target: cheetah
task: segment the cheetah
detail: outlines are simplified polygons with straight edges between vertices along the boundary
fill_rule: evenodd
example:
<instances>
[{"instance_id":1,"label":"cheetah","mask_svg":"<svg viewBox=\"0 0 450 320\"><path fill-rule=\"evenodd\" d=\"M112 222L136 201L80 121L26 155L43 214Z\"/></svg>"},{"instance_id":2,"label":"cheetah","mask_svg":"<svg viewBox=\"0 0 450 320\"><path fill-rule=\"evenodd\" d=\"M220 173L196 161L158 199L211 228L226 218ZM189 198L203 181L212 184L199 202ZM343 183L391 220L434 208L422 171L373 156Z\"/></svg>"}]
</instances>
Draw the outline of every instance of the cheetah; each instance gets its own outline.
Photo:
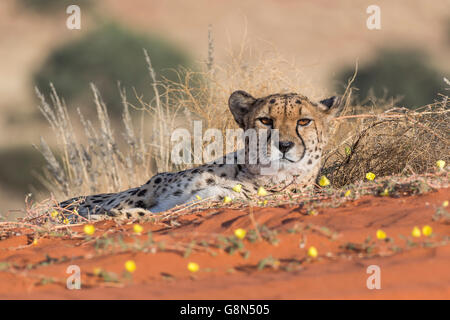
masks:
<instances>
[{"instance_id":1,"label":"cheetah","mask_svg":"<svg viewBox=\"0 0 450 320\"><path fill-rule=\"evenodd\" d=\"M278 142L274 149L267 148L268 163L253 159L249 156L251 147L255 147L255 143L246 138L243 149L224 156L222 160L233 159L232 163L228 161L217 161L175 173L166 172L157 174L141 186L117 193L100 194L74 198L60 203L58 207L76 211L83 217L96 218L104 215L120 218L134 218L151 213L159 213L179 205L200 199L222 200L226 197L248 199L261 187L269 191L274 186L282 184L287 185L293 183L297 186L313 185L319 173L322 154L329 137L329 124L342 108L339 97L335 96L315 102L300 94L293 93L283 94L274 94L261 98L255 98L247 92L239 90L231 94L228 102L230 111L238 125L245 132L252 129L258 133L264 129L268 132L278 132ZM266 138L268 144L274 143L275 137L269 133ZM245 159L243 163L236 161L244 149ZM274 165L278 169L271 172L267 169L263 175L262 170ZM240 193L233 190L236 185L240 185ZM256 142L257 150L260 146L260 139Z\"/></svg>"}]
</instances>

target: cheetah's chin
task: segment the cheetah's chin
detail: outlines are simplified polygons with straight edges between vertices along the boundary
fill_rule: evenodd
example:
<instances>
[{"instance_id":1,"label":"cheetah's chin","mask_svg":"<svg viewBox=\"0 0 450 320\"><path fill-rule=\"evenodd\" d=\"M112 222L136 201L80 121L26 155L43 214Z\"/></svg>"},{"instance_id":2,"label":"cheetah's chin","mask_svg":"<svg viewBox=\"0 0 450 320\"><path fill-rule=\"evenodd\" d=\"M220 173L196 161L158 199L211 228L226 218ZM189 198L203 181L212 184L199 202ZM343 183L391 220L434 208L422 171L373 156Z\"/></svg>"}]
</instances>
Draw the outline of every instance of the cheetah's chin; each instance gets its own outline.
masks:
<instances>
[{"instance_id":1,"label":"cheetah's chin","mask_svg":"<svg viewBox=\"0 0 450 320\"><path fill-rule=\"evenodd\" d=\"M285 158L278 158L280 159L272 160L270 164L270 169L271 167L272 171L268 170L266 170L266 172L270 172L269 175L274 175L280 172L281 171L287 170L289 171L294 168L297 168L298 164L301 159L297 161L291 159Z\"/></svg>"}]
</instances>

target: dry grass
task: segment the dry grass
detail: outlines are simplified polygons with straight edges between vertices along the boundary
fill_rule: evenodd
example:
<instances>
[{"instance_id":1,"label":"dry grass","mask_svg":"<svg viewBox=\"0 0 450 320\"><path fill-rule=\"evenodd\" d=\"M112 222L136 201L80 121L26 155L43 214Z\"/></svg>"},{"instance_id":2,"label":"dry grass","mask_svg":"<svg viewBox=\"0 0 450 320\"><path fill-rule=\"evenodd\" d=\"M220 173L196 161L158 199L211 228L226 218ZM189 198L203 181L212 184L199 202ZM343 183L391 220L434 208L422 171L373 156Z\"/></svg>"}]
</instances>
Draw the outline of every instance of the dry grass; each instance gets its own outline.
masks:
<instances>
[{"instance_id":1,"label":"dry grass","mask_svg":"<svg viewBox=\"0 0 450 320\"><path fill-rule=\"evenodd\" d=\"M347 108L346 112L337 119L338 124L326 154L322 174L327 176L335 187L340 187L364 179L366 172L372 172L379 176L403 175L407 176L435 171L436 160L444 160L447 164L450 160L449 137L449 111L450 101L447 96L442 96L442 100L415 110L391 106L387 111L379 112L387 106L375 106L373 112L369 113L357 106Z\"/></svg>"},{"instance_id":2,"label":"dry grass","mask_svg":"<svg viewBox=\"0 0 450 320\"><path fill-rule=\"evenodd\" d=\"M84 130L84 136L77 135L64 102L52 86L51 104L37 91L41 104L40 108L59 140L58 158L54 155L43 138L39 148L47 161L47 173L41 179L47 188L57 199L102 192L115 192L142 184L157 172L179 170L185 167L171 163L171 133L177 128L182 127L192 130L192 120L198 119L203 121L203 129L214 128L223 130L236 127L227 105L228 96L235 90L243 89L255 96L262 96L276 92L300 92L316 99L325 96L323 92L315 91L301 74L301 68L284 60L272 49L255 53L243 44L239 51L230 54L230 64L215 64L213 39L210 31L209 44L209 56L203 71L178 70L179 82L156 81L150 58L144 51L151 87L156 97L151 101L140 100L139 105L130 105L123 90L119 85L123 104L123 129L120 135L115 134L105 106L97 89L92 84L92 89L98 117L96 124L78 114ZM329 177L336 188L364 179L365 172L372 171L379 177L396 174L409 175L429 172L438 158L450 162L448 116L449 98L442 94L440 101L413 111L397 107L392 103L374 102L374 107L369 110L353 104L350 86L345 95L346 106L342 115L333 123L333 137L325 157L323 173ZM346 155L345 146L351 151Z\"/></svg>"}]
</instances>

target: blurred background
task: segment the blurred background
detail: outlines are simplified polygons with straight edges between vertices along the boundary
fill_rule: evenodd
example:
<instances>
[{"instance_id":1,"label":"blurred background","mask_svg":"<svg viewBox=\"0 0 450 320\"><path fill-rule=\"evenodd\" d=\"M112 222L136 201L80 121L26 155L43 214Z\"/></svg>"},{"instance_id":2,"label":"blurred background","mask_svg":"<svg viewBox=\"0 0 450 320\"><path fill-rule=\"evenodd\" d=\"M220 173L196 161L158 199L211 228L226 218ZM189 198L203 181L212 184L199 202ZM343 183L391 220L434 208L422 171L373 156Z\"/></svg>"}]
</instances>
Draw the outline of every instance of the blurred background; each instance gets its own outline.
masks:
<instances>
[{"instance_id":1,"label":"blurred background","mask_svg":"<svg viewBox=\"0 0 450 320\"><path fill-rule=\"evenodd\" d=\"M121 118L120 97L116 81L126 88L132 100L134 87L137 93L146 98L151 98L150 84L142 48L147 48L158 76L176 80L176 75L171 69L183 66L193 68L206 62L208 55L208 26L212 25L214 40L214 59L228 60L229 51L240 47L245 36L251 41L253 50L264 50L268 44L287 59L296 61L309 81L329 94L342 91L347 80L353 73L358 61L358 75L355 81L359 102L369 104L371 96L398 101L400 105L412 108L431 103L444 88L443 76L450 78L450 0L349 1L339 0L227 0L197 0L193 1L171 0L81 0L77 1L55 0L1 0L0 8L0 215L10 210L23 208L26 193L42 189L36 177L46 162L34 146L43 135L51 146L56 142L52 137L52 131L37 107L39 103L34 90L35 85L44 93L49 92L49 82L53 83L61 97L71 106L79 107L86 115L95 111L89 86L90 81L97 85L110 111L111 117ZM66 6L77 3L81 8L81 30L66 29ZM373 3L381 7L381 30L367 30L367 7Z\"/></svg>"}]
</instances>

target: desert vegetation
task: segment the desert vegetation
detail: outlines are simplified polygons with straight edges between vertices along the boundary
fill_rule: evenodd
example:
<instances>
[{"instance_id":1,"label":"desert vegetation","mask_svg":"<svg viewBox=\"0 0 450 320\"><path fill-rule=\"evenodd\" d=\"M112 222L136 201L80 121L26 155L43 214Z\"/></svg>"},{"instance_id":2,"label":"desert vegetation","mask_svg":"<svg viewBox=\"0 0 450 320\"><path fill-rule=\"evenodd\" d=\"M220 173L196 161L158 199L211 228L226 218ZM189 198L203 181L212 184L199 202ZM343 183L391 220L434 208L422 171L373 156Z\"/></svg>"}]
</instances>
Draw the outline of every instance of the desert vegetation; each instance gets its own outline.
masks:
<instances>
[{"instance_id":1,"label":"desert vegetation","mask_svg":"<svg viewBox=\"0 0 450 320\"><path fill-rule=\"evenodd\" d=\"M445 76L445 70L440 70L432 65L430 57L423 50L412 48L383 48L376 51L373 58L362 65L359 69L353 85L356 90L354 93L358 100L358 104L365 106L370 106L381 101L385 101L382 105L389 103L396 106L400 106L412 109L416 109L429 104L437 100L439 93L445 93L445 84L443 80ZM354 66L347 66L340 69L335 80L337 91L342 93L345 89L347 80L352 77L354 70Z\"/></svg>"},{"instance_id":2,"label":"desert vegetation","mask_svg":"<svg viewBox=\"0 0 450 320\"><path fill-rule=\"evenodd\" d=\"M46 95L50 94L49 82L53 83L59 95L67 101L69 110L74 105L78 105L85 113L93 109L87 107L92 100L89 83L95 83L102 95L104 101L108 107L108 111L114 121L121 113L121 96L117 86L118 81L125 87L135 89L127 94L127 98L136 104L136 94L141 100L148 101L153 97L153 91L148 90L149 84L148 74L143 57L142 49L146 49L152 58L152 66L155 71L157 79L177 80L176 68L192 66L192 63L185 52L167 41L163 37L154 35L142 35L115 22L105 21L90 32L80 38L62 45L54 50L35 73L33 81L42 91Z\"/></svg>"}]
</instances>

